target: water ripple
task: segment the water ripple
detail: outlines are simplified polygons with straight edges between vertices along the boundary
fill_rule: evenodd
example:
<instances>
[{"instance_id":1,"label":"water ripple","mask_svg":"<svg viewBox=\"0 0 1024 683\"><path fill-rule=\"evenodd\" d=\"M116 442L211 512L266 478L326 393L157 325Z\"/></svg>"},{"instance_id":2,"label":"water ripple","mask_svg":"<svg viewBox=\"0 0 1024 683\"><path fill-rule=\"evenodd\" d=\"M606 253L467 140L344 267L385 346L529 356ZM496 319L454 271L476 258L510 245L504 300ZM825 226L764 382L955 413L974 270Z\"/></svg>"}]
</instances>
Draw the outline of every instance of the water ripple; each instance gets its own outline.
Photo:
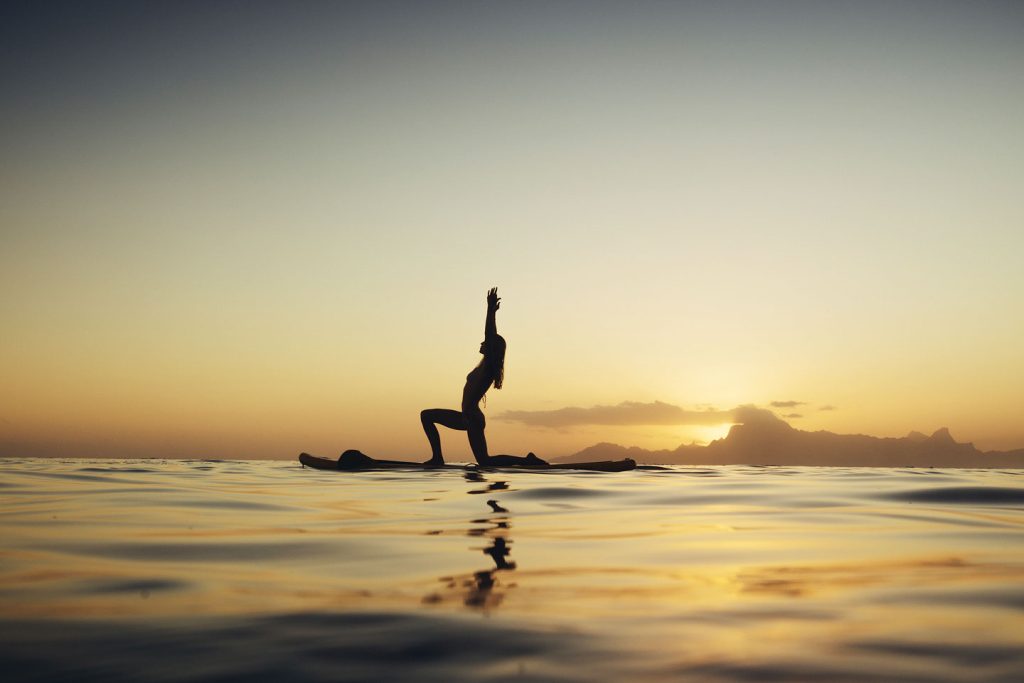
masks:
<instances>
[{"instance_id":1,"label":"water ripple","mask_svg":"<svg viewBox=\"0 0 1024 683\"><path fill-rule=\"evenodd\" d=\"M358 542L352 541L337 543L300 541L296 542L245 542L213 543L203 542L159 543L145 542L100 544L86 543L65 543L59 549L65 552L90 556L152 562L226 562L265 561L307 561L311 558L329 556L347 551L354 552L359 550Z\"/></svg>"},{"instance_id":2,"label":"water ripple","mask_svg":"<svg viewBox=\"0 0 1024 683\"><path fill-rule=\"evenodd\" d=\"M1024 590L1024 489L1018 472L862 468L678 467L617 473L513 472L454 467L441 471L338 473L304 470L294 462L103 460L0 460L0 668L5 680L308 681L665 681L1024 681Z\"/></svg>"},{"instance_id":3,"label":"water ripple","mask_svg":"<svg viewBox=\"0 0 1024 683\"><path fill-rule=\"evenodd\" d=\"M910 502L922 502L946 504L1010 505L1024 505L1024 488L1018 488L987 486L962 486L960 487L937 487L884 493L879 496L886 499Z\"/></svg>"}]
</instances>

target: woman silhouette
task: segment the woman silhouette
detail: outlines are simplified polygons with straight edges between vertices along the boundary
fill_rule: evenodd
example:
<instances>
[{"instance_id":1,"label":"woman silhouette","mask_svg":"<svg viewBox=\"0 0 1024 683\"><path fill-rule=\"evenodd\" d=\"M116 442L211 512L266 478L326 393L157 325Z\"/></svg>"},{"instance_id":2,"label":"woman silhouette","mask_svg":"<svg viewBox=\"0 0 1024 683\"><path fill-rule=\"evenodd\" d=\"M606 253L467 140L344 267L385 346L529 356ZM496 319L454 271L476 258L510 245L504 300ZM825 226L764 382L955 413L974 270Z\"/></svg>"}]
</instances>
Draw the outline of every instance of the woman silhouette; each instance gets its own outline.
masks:
<instances>
[{"instance_id":1,"label":"woman silhouette","mask_svg":"<svg viewBox=\"0 0 1024 683\"><path fill-rule=\"evenodd\" d=\"M421 411L421 421L432 451L432 457L424 464L433 465L444 464L437 425L467 432L470 445L475 458L479 464L497 466L543 466L547 464L532 453L524 457L508 455L489 456L484 432L485 418L479 403L491 385L500 390L503 383L503 368L507 342L496 331L496 313L501 304L496 288L492 288L487 293L487 311L485 325L485 337L479 349L483 357L479 364L467 375L463 393L461 412L450 409L428 409Z\"/></svg>"}]
</instances>

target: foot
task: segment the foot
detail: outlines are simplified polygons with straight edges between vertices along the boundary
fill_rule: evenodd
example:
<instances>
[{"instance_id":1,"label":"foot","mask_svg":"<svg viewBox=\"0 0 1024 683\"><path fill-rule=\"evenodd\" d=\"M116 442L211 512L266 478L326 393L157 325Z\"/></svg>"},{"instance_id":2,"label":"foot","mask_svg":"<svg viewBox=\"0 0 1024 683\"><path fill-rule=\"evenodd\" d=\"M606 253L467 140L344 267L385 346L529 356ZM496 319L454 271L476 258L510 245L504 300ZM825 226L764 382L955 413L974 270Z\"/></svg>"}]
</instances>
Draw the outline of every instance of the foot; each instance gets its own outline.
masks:
<instances>
[{"instance_id":1,"label":"foot","mask_svg":"<svg viewBox=\"0 0 1024 683\"><path fill-rule=\"evenodd\" d=\"M425 467L440 467L445 464L444 460L440 458L432 458L422 463Z\"/></svg>"}]
</instances>

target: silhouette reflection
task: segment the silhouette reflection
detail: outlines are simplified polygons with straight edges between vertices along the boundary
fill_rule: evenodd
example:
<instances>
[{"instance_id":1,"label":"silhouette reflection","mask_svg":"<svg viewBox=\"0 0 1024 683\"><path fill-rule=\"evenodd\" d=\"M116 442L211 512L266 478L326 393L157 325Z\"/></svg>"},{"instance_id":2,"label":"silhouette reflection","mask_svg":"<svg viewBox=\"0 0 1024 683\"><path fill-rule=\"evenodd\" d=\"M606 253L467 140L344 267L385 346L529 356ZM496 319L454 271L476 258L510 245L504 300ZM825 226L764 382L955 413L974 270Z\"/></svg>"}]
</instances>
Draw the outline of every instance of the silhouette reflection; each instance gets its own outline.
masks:
<instances>
[{"instance_id":1,"label":"silhouette reflection","mask_svg":"<svg viewBox=\"0 0 1024 683\"><path fill-rule=\"evenodd\" d=\"M490 499L485 502L489 508L488 516L470 520L471 527L465 533L470 537L482 537L490 540L490 544L484 547L472 546L470 550L479 550L493 561L494 566L467 574L441 577L439 581L444 587L425 596L422 601L427 604L438 604L459 601L468 608L486 610L496 608L503 602L507 590L516 587L514 583L504 584L499 573L516 570L516 563L510 559L511 549L509 510L499 504L498 500ZM488 482L478 471L465 474L467 481L488 484L486 488L469 490L468 494L473 495L509 489L505 481Z\"/></svg>"}]
</instances>

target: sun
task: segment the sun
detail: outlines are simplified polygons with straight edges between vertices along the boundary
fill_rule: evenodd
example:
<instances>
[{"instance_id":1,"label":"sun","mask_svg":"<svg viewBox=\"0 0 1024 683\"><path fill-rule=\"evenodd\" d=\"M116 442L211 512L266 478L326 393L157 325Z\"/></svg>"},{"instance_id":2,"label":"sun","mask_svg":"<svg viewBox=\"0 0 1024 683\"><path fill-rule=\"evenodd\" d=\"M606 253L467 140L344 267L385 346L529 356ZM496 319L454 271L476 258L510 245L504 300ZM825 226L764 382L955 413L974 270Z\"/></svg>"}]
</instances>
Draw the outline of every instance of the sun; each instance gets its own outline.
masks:
<instances>
[{"instance_id":1,"label":"sun","mask_svg":"<svg viewBox=\"0 0 1024 683\"><path fill-rule=\"evenodd\" d=\"M697 442L706 444L719 439L725 438L733 425L732 423L723 423L716 425L706 425L694 426L688 429L689 438Z\"/></svg>"}]
</instances>

